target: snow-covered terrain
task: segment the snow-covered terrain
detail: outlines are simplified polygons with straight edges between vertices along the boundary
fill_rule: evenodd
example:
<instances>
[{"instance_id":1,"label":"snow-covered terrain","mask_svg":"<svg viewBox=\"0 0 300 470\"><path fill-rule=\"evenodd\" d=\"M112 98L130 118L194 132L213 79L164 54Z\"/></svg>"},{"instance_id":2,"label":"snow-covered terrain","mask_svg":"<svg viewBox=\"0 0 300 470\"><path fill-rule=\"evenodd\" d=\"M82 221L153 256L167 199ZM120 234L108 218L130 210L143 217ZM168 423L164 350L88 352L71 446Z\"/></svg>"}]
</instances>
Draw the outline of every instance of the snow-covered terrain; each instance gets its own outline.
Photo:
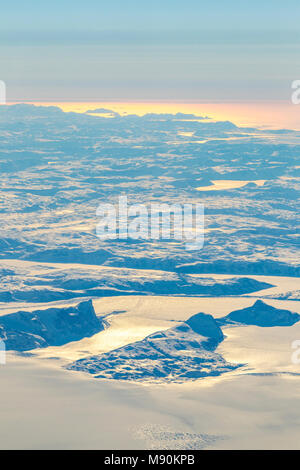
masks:
<instances>
[{"instance_id":1,"label":"snow-covered terrain","mask_svg":"<svg viewBox=\"0 0 300 470\"><path fill-rule=\"evenodd\" d=\"M90 336L104 329L103 324L96 316L93 308L92 301L86 301L70 307L54 307L41 310L35 310L31 312L25 311L21 311L1 316L0 321L0 331L1 337L5 342L6 350L24 351L52 345L62 345L73 341L77 341Z\"/></svg>"},{"instance_id":2,"label":"snow-covered terrain","mask_svg":"<svg viewBox=\"0 0 300 470\"><path fill-rule=\"evenodd\" d=\"M208 295L212 296L246 294L273 287L271 283L260 281L252 277L236 276L216 279L212 275L202 276L176 273L158 270L148 270L128 268L119 268L102 266L70 264L39 263L19 261L1 260L0 264L2 268L2 282L0 288L0 302L16 301L41 302L60 300L65 300L78 297L96 297L126 295L158 295L199 296Z\"/></svg>"},{"instance_id":3,"label":"snow-covered terrain","mask_svg":"<svg viewBox=\"0 0 300 470\"><path fill-rule=\"evenodd\" d=\"M140 342L129 344L123 347L101 355L79 360L68 366L68 370L76 370L88 372L99 378L108 378L140 381L145 382L152 381L182 382L208 376L216 376L234 369L239 365L229 364L218 354L213 351L223 339L223 334L213 317L202 313L198 313L190 318L185 322L173 328L150 335Z\"/></svg>"},{"instance_id":4,"label":"snow-covered terrain","mask_svg":"<svg viewBox=\"0 0 300 470\"><path fill-rule=\"evenodd\" d=\"M21 259L41 262L78 263L193 273L255 274L299 276L298 238L299 144L299 132L282 130L265 131L248 128L240 128L229 122L216 122L191 115L150 114L143 116L127 115L108 118L87 114L65 113L58 108L20 104L0 107L0 166L2 178L0 183L1 219L1 258ZM95 231L97 222L96 209L100 203L115 202L121 194L128 196L128 203L164 202L169 203L203 203L205 207L205 249L197 252L187 252L184 243L179 241L166 242L158 240L98 240ZM216 183L222 181L223 189L216 191L196 190ZM224 181L245 181L250 182L242 187L224 186ZM293 144L280 142L282 136L293 138ZM264 180L264 184L250 183Z\"/></svg>"},{"instance_id":5,"label":"snow-covered terrain","mask_svg":"<svg viewBox=\"0 0 300 470\"><path fill-rule=\"evenodd\" d=\"M300 320L300 315L287 310L275 308L267 304L260 300L257 300L252 306L239 310L231 312L230 314L223 318L219 319L219 324L239 323L249 325L256 325L262 327L287 326L291 326Z\"/></svg>"},{"instance_id":6,"label":"snow-covered terrain","mask_svg":"<svg viewBox=\"0 0 300 470\"><path fill-rule=\"evenodd\" d=\"M0 446L4 448L274 448L299 448L300 402L300 365L292 359L295 341L300 340L299 177L300 132L240 128L228 121L218 122L192 115L175 114L120 115L114 112L65 113L59 108L20 104L0 107L0 215L0 338L7 348L6 365L1 365ZM203 203L205 207L205 239L203 250L187 251L183 242L174 240L99 240L96 235L96 208L101 202L115 203L119 195L127 195L129 203Z\"/></svg>"}]
</instances>

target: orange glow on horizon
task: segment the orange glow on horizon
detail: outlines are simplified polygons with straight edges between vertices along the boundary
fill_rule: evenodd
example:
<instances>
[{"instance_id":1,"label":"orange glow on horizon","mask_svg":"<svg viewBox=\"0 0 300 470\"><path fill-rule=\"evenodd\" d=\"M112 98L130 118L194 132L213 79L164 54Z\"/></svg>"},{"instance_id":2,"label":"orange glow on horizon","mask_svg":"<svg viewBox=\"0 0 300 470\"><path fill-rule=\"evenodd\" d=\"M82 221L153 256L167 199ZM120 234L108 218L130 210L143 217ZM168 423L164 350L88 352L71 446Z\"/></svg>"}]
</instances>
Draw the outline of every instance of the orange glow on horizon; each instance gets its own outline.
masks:
<instances>
[{"instance_id":1,"label":"orange glow on horizon","mask_svg":"<svg viewBox=\"0 0 300 470\"><path fill-rule=\"evenodd\" d=\"M200 116L207 116L213 120L218 121L224 121L228 120L239 126L248 126L270 128L283 128L300 130L300 107L289 102L275 102L209 103L151 102L130 102L97 101L93 102L27 102L31 104L46 106L57 106L66 112L71 112L84 113L90 109L105 108L117 112L122 115L131 114L135 114L139 116L149 113L166 113L175 114L178 112Z\"/></svg>"}]
</instances>

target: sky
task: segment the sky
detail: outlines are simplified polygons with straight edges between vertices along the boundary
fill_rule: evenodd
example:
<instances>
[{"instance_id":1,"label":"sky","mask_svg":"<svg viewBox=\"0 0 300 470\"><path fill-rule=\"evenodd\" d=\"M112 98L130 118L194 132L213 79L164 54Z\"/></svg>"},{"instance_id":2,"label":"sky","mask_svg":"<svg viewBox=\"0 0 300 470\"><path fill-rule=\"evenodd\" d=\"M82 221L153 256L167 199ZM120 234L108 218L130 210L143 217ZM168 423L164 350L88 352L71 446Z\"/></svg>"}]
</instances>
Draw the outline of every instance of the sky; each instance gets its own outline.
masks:
<instances>
[{"instance_id":1,"label":"sky","mask_svg":"<svg viewBox=\"0 0 300 470\"><path fill-rule=\"evenodd\" d=\"M153 1L120 0L100 1L54 0L50 2L35 0L12 0L1 6L0 57L0 79L6 81L8 101L107 101L232 102L283 101L290 100L292 80L300 78L299 48L300 44L300 2L296 0L246 0L179 1L175 0Z\"/></svg>"}]
</instances>

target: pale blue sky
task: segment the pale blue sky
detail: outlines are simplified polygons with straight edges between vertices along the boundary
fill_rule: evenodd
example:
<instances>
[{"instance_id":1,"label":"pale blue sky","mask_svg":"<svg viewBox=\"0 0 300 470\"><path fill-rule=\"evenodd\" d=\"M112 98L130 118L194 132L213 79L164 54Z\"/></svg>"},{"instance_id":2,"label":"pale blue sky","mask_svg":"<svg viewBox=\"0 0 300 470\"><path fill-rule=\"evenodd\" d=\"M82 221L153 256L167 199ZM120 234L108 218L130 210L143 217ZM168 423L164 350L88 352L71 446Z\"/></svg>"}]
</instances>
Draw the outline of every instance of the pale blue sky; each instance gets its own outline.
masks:
<instances>
[{"instance_id":1,"label":"pale blue sky","mask_svg":"<svg viewBox=\"0 0 300 470\"><path fill-rule=\"evenodd\" d=\"M280 100L289 99L291 81L300 77L299 51L300 39L299 19L300 15L300 2L295 0L279 1L275 0L233 1L170 0L146 2L133 0L88 1L54 0L50 2L12 0L1 7L0 58L0 79L6 80L8 100L33 100L134 100L138 99L169 100L241 101L250 100Z\"/></svg>"}]
</instances>

